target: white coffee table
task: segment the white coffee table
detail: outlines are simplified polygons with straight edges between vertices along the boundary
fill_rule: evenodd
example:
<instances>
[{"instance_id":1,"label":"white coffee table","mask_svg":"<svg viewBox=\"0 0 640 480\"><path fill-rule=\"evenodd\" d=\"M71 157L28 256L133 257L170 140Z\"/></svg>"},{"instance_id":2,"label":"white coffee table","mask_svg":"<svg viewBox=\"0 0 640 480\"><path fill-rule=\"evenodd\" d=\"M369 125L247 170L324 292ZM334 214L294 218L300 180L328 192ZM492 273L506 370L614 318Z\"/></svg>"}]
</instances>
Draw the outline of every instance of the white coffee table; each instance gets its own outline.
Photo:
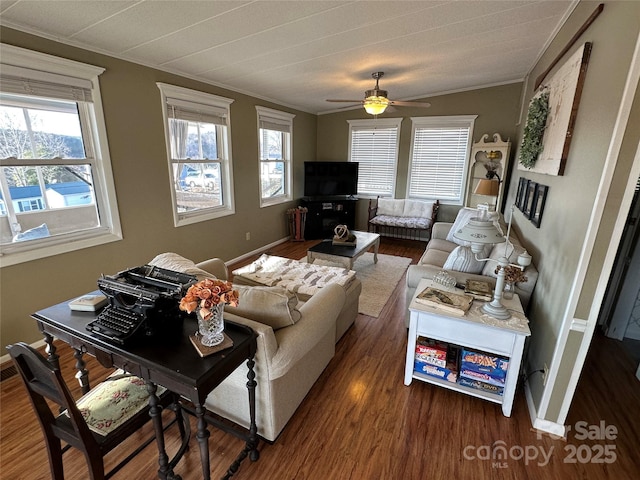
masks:
<instances>
[{"instance_id":1,"label":"white coffee table","mask_svg":"<svg viewBox=\"0 0 640 480\"><path fill-rule=\"evenodd\" d=\"M332 240L325 240L318 244L310 248L307 252L307 262L311 264L317 259L325 260L341 264L352 271L355 260L373 247L374 259L375 264L378 260L377 256L380 240L380 234L357 231L349 231L356 236L356 246L351 246L333 245Z\"/></svg>"}]
</instances>

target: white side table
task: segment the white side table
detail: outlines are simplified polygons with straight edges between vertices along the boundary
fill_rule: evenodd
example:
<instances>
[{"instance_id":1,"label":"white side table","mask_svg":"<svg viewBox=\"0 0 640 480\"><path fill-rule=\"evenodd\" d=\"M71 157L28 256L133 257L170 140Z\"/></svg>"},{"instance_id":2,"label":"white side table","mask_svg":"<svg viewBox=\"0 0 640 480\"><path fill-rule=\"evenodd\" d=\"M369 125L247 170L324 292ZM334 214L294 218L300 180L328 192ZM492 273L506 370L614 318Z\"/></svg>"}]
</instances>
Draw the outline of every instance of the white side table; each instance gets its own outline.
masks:
<instances>
[{"instance_id":1,"label":"white side table","mask_svg":"<svg viewBox=\"0 0 640 480\"><path fill-rule=\"evenodd\" d=\"M484 302L474 301L470 310L463 316L457 316L434 309L416 302L414 297L409 307L410 314L404 383L409 386L414 378L423 381L500 404L504 415L510 417L520 369L525 340L531 333L518 296L514 295L512 299L501 301L512 313L510 320L497 320L481 312L480 308ZM499 395L478 390L414 371L414 363L417 336L422 336L469 348L495 354L509 358L509 362L503 395ZM447 290L440 285L433 284L431 280L423 279L416 289L416 295L429 286Z\"/></svg>"}]
</instances>

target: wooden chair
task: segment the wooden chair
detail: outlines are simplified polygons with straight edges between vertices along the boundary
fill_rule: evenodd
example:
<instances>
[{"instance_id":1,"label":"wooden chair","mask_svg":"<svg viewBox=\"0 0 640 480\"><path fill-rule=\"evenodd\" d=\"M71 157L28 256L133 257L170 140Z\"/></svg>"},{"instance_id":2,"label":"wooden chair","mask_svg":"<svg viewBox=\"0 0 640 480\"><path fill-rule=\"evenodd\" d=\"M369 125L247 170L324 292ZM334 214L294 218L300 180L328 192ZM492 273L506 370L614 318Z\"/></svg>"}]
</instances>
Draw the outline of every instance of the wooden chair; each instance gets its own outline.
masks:
<instances>
[{"instance_id":1,"label":"wooden chair","mask_svg":"<svg viewBox=\"0 0 640 480\"><path fill-rule=\"evenodd\" d=\"M7 347L27 390L43 431L48 452L52 480L64 479L62 455L68 448L75 447L84 454L92 480L108 479L139 453L156 438L154 434L108 472L104 471L104 456L141 428L149 420L148 395L144 380L128 374L109 377L76 402L73 398L59 370L55 368L33 348L24 343L18 343ZM162 406L174 403L174 394L158 386L158 394ZM187 434L179 406L176 410L176 419L168 425L178 422L183 443ZM100 421L113 413L114 397L124 398L117 405L114 423ZM55 404L52 411L47 399ZM63 449L61 440L67 443ZM114 396L114 391L123 394ZM112 407L106 412L105 407Z\"/></svg>"}]
</instances>

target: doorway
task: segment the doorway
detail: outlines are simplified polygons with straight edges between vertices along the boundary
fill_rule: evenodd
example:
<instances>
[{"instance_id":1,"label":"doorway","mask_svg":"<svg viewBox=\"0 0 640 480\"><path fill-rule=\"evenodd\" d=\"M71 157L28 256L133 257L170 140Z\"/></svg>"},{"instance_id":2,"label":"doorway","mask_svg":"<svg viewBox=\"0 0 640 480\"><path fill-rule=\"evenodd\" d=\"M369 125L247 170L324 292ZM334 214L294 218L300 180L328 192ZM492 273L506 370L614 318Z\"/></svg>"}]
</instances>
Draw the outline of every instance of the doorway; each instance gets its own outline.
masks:
<instances>
[{"instance_id":1,"label":"doorway","mask_svg":"<svg viewBox=\"0 0 640 480\"><path fill-rule=\"evenodd\" d=\"M632 202L627 218L600 314L598 323L606 336L621 341L623 347L631 357L640 372L640 248L639 244L640 240L640 177L637 182Z\"/></svg>"}]
</instances>

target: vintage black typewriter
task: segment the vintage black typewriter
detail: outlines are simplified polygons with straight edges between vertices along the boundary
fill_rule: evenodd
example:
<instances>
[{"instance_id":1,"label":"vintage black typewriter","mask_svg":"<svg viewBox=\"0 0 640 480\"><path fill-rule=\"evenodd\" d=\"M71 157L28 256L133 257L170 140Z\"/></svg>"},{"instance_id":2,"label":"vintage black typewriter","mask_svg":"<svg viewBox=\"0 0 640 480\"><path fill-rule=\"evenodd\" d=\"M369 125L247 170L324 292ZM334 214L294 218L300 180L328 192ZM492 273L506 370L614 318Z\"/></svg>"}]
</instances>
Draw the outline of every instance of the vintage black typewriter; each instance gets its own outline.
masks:
<instances>
[{"instance_id":1,"label":"vintage black typewriter","mask_svg":"<svg viewBox=\"0 0 640 480\"><path fill-rule=\"evenodd\" d=\"M178 329L181 331L183 314L178 310L179 301L189 287L198 280L194 276L149 265L144 265L123 271L111 276L103 276L98 279L98 288L108 297L109 303L86 328L94 334L115 344L123 345L146 338L152 337L158 339L175 337Z\"/></svg>"}]
</instances>

